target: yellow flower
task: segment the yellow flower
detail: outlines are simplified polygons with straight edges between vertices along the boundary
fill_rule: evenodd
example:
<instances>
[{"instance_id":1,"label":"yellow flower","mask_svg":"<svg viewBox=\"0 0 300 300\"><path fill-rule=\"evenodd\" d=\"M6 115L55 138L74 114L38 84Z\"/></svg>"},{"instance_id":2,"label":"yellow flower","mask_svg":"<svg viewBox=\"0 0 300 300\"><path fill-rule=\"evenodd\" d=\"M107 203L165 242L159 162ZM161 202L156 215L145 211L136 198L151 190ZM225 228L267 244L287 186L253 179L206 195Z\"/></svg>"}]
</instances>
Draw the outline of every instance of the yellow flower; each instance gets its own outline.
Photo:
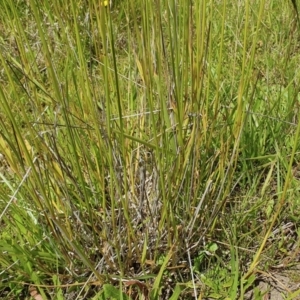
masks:
<instances>
[{"instance_id":1,"label":"yellow flower","mask_svg":"<svg viewBox=\"0 0 300 300\"><path fill-rule=\"evenodd\" d=\"M108 6L108 2L110 2L108 0L105 0L100 2L101 4L101 6L106 6L104 7Z\"/></svg>"}]
</instances>

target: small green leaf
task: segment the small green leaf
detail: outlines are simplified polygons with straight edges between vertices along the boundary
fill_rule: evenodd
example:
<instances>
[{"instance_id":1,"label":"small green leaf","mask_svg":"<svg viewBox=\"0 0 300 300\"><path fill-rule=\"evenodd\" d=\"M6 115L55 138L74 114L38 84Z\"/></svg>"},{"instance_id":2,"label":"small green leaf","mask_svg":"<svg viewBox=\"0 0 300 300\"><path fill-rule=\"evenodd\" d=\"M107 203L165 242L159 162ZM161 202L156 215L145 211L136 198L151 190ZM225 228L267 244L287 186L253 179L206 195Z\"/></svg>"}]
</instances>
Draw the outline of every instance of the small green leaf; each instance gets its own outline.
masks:
<instances>
[{"instance_id":1,"label":"small green leaf","mask_svg":"<svg viewBox=\"0 0 300 300\"><path fill-rule=\"evenodd\" d=\"M97 298L100 299L105 299L118 300L122 299L127 300L131 300L131 298L129 297L119 289L114 286L110 284L104 284L103 287L103 294L104 298Z\"/></svg>"},{"instance_id":2,"label":"small green leaf","mask_svg":"<svg viewBox=\"0 0 300 300\"><path fill-rule=\"evenodd\" d=\"M209 243L208 250L210 252L216 252L218 248L218 245L215 243L211 243L210 245Z\"/></svg>"},{"instance_id":3,"label":"small green leaf","mask_svg":"<svg viewBox=\"0 0 300 300\"><path fill-rule=\"evenodd\" d=\"M158 299L159 289L160 291L160 285L162 278L164 272L167 265L173 254L173 246L169 251L162 264L159 272L155 280L153 285L153 289L151 293L153 297L154 300L157 299Z\"/></svg>"},{"instance_id":4,"label":"small green leaf","mask_svg":"<svg viewBox=\"0 0 300 300\"><path fill-rule=\"evenodd\" d=\"M252 275L247 278L249 279L244 280L243 285L244 283L244 290L246 290L252 285L256 278L255 274L252 274Z\"/></svg>"},{"instance_id":5,"label":"small green leaf","mask_svg":"<svg viewBox=\"0 0 300 300\"><path fill-rule=\"evenodd\" d=\"M215 299L219 299L223 297L223 296L217 293L211 293L213 294L209 294L209 298Z\"/></svg>"},{"instance_id":6,"label":"small green leaf","mask_svg":"<svg viewBox=\"0 0 300 300\"><path fill-rule=\"evenodd\" d=\"M185 286L181 284L177 283L176 285L173 293L169 300L177 300L179 297L181 293L185 288Z\"/></svg>"}]
</instances>

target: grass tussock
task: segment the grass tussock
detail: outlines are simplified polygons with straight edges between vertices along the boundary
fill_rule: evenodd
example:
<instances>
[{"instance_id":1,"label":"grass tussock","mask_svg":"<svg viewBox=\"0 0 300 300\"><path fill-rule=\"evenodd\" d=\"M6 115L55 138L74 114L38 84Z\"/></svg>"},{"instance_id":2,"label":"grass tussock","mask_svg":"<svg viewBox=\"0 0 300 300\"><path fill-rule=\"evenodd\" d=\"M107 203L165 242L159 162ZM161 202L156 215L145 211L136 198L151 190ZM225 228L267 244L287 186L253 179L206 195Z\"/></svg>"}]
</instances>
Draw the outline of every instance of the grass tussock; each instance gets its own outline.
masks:
<instances>
[{"instance_id":1,"label":"grass tussock","mask_svg":"<svg viewBox=\"0 0 300 300\"><path fill-rule=\"evenodd\" d=\"M0 204L1 208L0 297L4 299L136 299L241 299L251 290L257 299L263 296L256 284L261 275L278 266L287 269L298 262L299 190L299 158L299 25L297 21L297 6L276 1L174 1L170 0L101 2L93 0L83 1L17 1L5 0L0 3L0 103Z\"/></svg>"}]
</instances>

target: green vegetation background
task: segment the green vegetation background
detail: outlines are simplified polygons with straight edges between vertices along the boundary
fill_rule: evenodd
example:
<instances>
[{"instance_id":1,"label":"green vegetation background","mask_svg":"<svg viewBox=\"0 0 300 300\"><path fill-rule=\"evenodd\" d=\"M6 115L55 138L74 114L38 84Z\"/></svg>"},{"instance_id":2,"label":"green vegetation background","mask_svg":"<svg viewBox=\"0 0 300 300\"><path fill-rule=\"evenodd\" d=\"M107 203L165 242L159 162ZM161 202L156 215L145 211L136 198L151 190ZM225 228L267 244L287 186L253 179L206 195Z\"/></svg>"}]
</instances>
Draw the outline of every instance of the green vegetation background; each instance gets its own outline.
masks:
<instances>
[{"instance_id":1,"label":"green vegetation background","mask_svg":"<svg viewBox=\"0 0 300 300\"><path fill-rule=\"evenodd\" d=\"M256 280L260 275L277 266L287 269L296 264L299 251L299 86L299 25L297 21L297 7L286 1L134 0L114 1L106 6L97 1L2 0L0 4L0 180L1 231L0 260L0 297L4 299L39 299L130 299L227 299L242 299L250 288L258 300L263 296L256 286ZM287 297L298 295L297 291Z\"/></svg>"}]
</instances>

